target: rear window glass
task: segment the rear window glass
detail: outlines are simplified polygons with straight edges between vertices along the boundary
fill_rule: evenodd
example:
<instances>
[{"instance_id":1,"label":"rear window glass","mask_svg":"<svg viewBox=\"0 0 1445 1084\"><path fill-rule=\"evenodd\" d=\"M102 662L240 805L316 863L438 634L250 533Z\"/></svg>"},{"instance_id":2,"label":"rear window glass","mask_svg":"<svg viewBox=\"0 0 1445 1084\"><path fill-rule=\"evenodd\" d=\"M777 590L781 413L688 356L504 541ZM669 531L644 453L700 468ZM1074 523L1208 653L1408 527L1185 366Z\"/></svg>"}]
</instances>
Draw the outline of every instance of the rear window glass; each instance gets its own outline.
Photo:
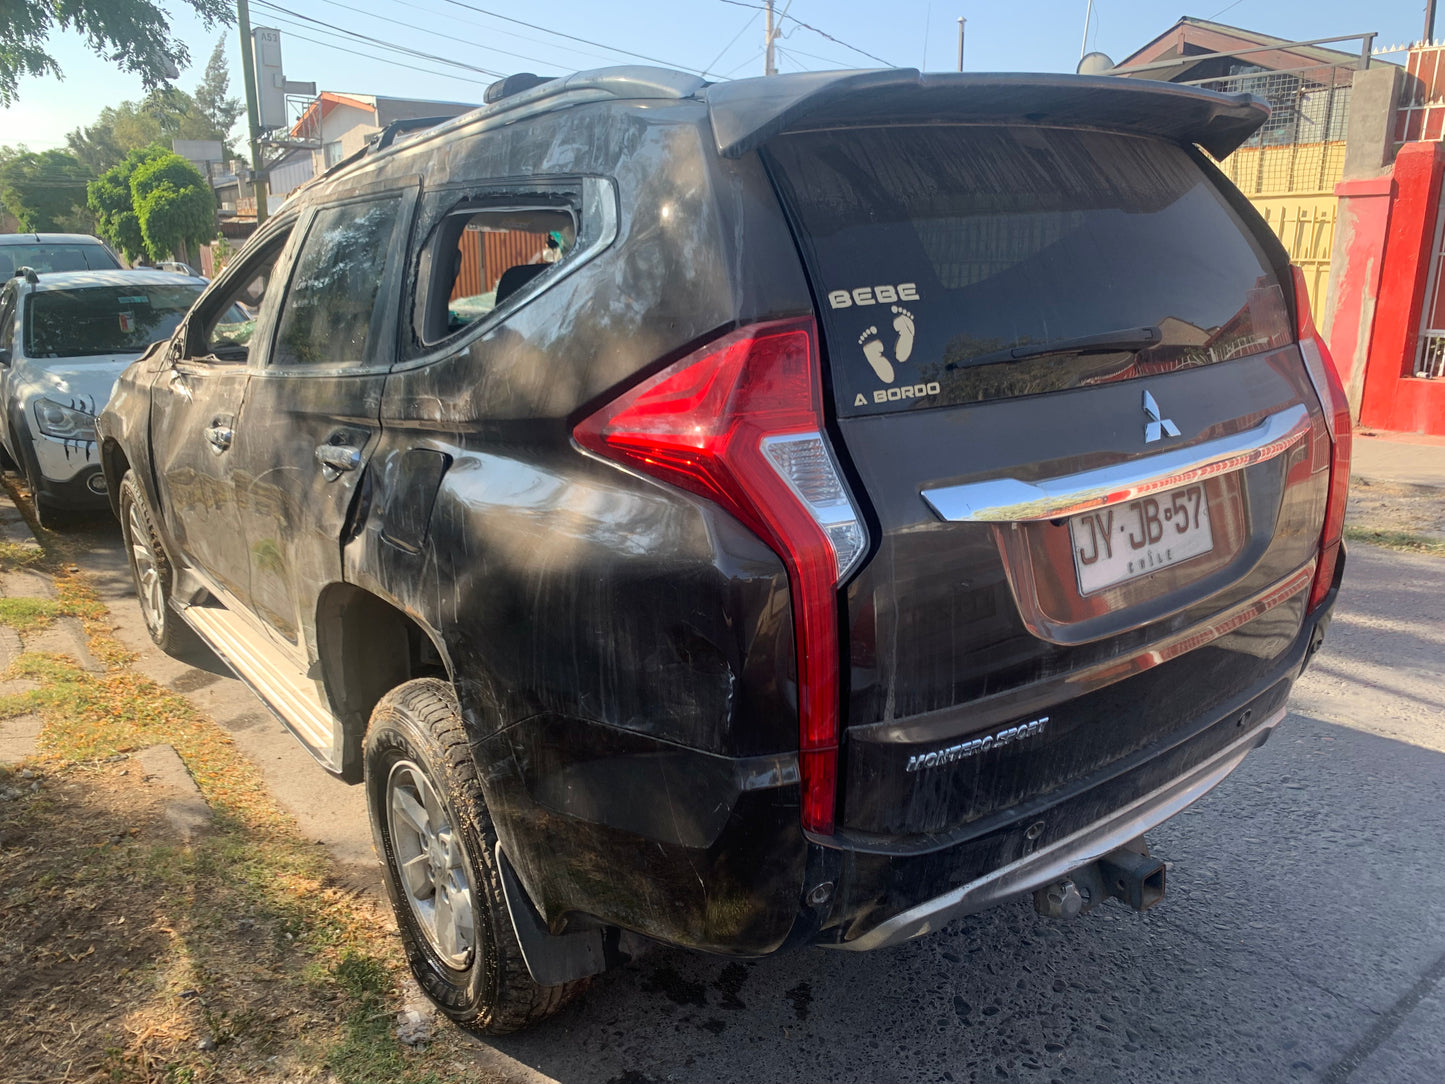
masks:
<instances>
[{"instance_id":1,"label":"rear window glass","mask_svg":"<svg viewBox=\"0 0 1445 1084\"><path fill-rule=\"evenodd\" d=\"M151 343L169 337L197 298L204 283L197 280L194 285L127 285L42 291L30 295L25 308L24 353L29 358L51 358L140 353Z\"/></svg>"},{"instance_id":2,"label":"rear window glass","mask_svg":"<svg viewBox=\"0 0 1445 1084\"><path fill-rule=\"evenodd\" d=\"M1188 153L1172 144L1124 135L1056 129L971 127L901 127L789 134L769 144L769 163L795 219L820 306L838 408L842 414L862 414L1032 394L1219 362L1285 344L1292 339L1282 293L1260 247Z\"/></svg>"},{"instance_id":3,"label":"rear window glass","mask_svg":"<svg viewBox=\"0 0 1445 1084\"><path fill-rule=\"evenodd\" d=\"M98 244L39 244L0 245L0 279L9 279L20 268L28 267L39 273L51 272L119 269L120 265L108 251Z\"/></svg>"}]
</instances>

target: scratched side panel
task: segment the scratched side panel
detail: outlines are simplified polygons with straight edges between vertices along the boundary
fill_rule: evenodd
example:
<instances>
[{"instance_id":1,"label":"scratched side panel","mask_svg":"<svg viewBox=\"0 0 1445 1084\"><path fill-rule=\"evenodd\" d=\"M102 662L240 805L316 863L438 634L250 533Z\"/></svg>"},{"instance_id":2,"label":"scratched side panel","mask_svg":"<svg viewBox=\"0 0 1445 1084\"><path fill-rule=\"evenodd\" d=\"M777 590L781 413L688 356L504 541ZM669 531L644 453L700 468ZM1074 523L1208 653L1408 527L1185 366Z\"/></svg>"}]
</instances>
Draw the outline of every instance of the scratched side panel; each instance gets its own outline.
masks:
<instances>
[{"instance_id":1,"label":"scratched side panel","mask_svg":"<svg viewBox=\"0 0 1445 1084\"><path fill-rule=\"evenodd\" d=\"M640 103L633 108L578 109L427 150L428 189L469 179L556 178L560 189L582 176L606 176L617 188L619 216L617 241L491 330L447 353L402 363L388 379L364 522L346 552L347 578L395 601L439 633L450 662L500 838L532 898L556 929L576 911L677 943L751 955L780 945L796 919L806 848L798 823L795 661L786 573L777 557L739 524L706 502L584 455L570 440L575 421L635 380L736 324L811 312L811 301L769 184L756 159L721 163L707 154L709 132L701 105ZM405 505L386 490L406 475L401 459L420 449L446 458L422 548L411 552L381 518Z\"/></svg>"}]
</instances>

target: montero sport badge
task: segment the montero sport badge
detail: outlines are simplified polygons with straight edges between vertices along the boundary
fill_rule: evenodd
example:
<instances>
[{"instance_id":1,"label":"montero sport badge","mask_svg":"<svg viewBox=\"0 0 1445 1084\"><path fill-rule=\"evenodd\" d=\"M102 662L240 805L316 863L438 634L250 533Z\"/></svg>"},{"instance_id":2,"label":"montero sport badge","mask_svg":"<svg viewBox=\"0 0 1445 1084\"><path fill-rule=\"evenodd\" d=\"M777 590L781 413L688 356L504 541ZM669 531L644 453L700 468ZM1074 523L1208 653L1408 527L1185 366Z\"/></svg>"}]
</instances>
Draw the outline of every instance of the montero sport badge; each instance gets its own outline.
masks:
<instances>
[{"instance_id":1,"label":"montero sport badge","mask_svg":"<svg viewBox=\"0 0 1445 1084\"><path fill-rule=\"evenodd\" d=\"M918 754L910 757L905 770L910 773L933 768L963 759L1022 740L1038 736L1042 734L1049 719L1047 715L1031 721L1003 729L992 734L953 745L925 754Z\"/></svg>"}]
</instances>

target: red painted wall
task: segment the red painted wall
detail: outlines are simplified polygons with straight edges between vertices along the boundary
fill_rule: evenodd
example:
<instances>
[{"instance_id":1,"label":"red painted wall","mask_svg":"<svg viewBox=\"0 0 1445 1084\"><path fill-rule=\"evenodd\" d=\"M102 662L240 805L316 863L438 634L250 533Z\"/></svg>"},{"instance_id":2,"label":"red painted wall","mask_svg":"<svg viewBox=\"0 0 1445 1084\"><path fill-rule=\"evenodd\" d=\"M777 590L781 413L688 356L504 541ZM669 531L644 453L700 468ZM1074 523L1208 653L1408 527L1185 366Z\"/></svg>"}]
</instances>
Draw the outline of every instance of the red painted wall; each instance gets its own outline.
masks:
<instances>
[{"instance_id":1,"label":"red painted wall","mask_svg":"<svg viewBox=\"0 0 1445 1084\"><path fill-rule=\"evenodd\" d=\"M1373 327L1370 334L1369 363L1364 378L1359 419L1361 426L1394 431L1445 434L1445 381L1414 378L1412 374L1445 169L1445 145L1435 142L1416 142L1401 147L1394 162L1393 175L1395 195L1390 209ZM1336 330L1341 331L1338 312L1331 345ZM1349 264L1357 262L1351 251Z\"/></svg>"},{"instance_id":2,"label":"red painted wall","mask_svg":"<svg viewBox=\"0 0 1445 1084\"><path fill-rule=\"evenodd\" d=\"M1330 306L1319 326L1326 328L1329 345L1354 409L1358 413L1378 297L1394 187L1391 176L1343 182L1334 188L1339 204L1334 244L1346 258L1332 261Z\"/></svg>"}]
</instances>

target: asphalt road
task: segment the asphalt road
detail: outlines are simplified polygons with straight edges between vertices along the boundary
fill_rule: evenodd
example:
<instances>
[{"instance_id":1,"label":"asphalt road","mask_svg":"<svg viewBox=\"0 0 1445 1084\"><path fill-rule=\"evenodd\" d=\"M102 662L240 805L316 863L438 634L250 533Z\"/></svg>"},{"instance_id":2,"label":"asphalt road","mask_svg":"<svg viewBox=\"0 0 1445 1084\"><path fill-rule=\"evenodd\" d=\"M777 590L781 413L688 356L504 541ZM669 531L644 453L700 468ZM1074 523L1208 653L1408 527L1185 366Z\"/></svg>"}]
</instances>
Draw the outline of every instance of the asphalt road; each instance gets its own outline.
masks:
<instances>
[{"instance_id":1,"label":"asphalt road","mask_svg":"<svg viewBox=\"0 0 1445 1084\"><path fill-rule=\"evenodd\" d=\"M1072 923L1044 920L1022 899L901 948L866 955L810 950L762 961L736 962L659 948L595 981L586 999L530 1033L489 1042L478 1060L532 1082L652 1084L663 1081L1140 1081L1437 1084L1445 1079L1445 608L1445 561L1356 546L1327 645L1295 692L1290 716L1269 742L1211 795L1149 836L1153 850L1170 863L1168 898L1143 916L1111 903ZM231 730L308 832L324 842L360 883L377 884L362 796L324 774L234 679L169 660L150 649L139 666L189 696ZM99 525L76 533L131 646L148 649L114 530Z\"/></svg>"}]
</instances>

